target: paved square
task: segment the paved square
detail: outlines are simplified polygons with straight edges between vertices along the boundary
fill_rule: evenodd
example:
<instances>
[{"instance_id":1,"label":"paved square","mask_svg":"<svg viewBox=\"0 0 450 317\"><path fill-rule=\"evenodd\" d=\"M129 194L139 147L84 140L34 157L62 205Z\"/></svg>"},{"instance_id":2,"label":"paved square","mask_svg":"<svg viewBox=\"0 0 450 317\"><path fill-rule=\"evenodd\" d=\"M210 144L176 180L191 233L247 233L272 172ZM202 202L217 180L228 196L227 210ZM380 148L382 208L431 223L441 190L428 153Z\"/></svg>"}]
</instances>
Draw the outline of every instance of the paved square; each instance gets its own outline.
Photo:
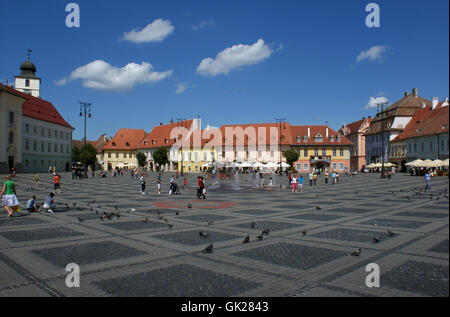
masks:
<instances>
[{"instance_id":1,"label":"paved square","mask_svg":"<svg viewBox=\"0 0 450 317\"><path fill-rule=\"evenodd\" d=\"M251 175L243 175L238 179L220 179L219 187L206 175L207 201L195 200L196 174L187 175L187 187L181 195L169 196L167 183L174 174L164 173L162 195L157 194L156 173L148 173L147 180L147 195L141 195L139 181L129 176L71 180L69 174L62 174L62 193L56 195L57 207L54 214L38 213L29 214L24 209L26 201L34 194L38 197L37 202L42 203L53 187L50 174L40 174L41 186L33 189L33 175L18 175L15 181L22 212L7 220L4 210L0 214L0 296L171 296L224 297L245 296L258 297L273 296L448 296L448 256L449 242L448 177L433 177L433 190L423 192L423 178L397 173L391 180L379 178L379 174L342 175L340 185L325 184L320 175L317 187L305 186L303 193L292 193L286 186L288 182L286 176L273 175L275 186L273 192L264 192L254 186ZM366 263L381 263L381 288L377 290L365 287ZM80 290L65 287L65 266L70 263L77 263L82 273ZM99 219L105 213L116 213L116 205L121 218ZM257 236L267 227L271 231L259 242ZM201 252L208 244L213 244L213 253ZM388 237L387 230L401 233L397 238ZM360 256L349 256L359 248L363 248ZM199 236L199 231L209 233L207 238ZM251 243L242 243L247 233ZM371 243L376 236L381 243Z\"/></svg>"}]
</instances>

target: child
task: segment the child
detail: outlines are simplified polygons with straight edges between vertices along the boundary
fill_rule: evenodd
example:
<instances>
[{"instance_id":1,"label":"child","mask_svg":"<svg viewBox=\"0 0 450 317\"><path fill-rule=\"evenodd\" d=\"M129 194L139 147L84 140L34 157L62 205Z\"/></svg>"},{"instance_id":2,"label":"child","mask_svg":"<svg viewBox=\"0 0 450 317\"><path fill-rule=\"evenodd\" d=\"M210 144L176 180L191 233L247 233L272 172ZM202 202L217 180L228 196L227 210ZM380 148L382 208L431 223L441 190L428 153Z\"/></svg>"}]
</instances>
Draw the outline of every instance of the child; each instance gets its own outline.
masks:
<instances>
[{"instance_id":1,"label":"child","mask_svg":"<svg viewBox=\"0 0 450 317\"><path fill-rule=\"evenodd\" d=\"M46 198L46 199L44 203L43 207L46 213L47 212L52 213L55 212L51 209L54 209L56 205L53 199L55 195L53 192Z\"/></svg>"},{"instance_id":2,"label":"child","mask_svg":"<svg viewBox=\"0 0 450 317\"><path fill-rule=\"evenodd\" d=\"M35 183L35 187L38 187L39 183L39 178L37 174L35 172L34 177Z\"/></svg>"},{"instance_id":3,"label":"child","mask_svg":"<svg viewBox=\"0 0 450 317\"><path fill-rule=\"evenodd\" d=\"M183 184L183 190L186 186L187 182L187 178L185 176Z\"/></svg>"},{"instance_id":4,"label":"child","mask_svg":"<svg viewBox=\"0 0 450 317\"><path fill-rule=\"evenodd\" d=\"M28 201L26 207L29 213L38 212L39 212L39 207L37 207L36 202L37 197L34 194L31 199Z\"/></svg>"},{"instance_id":5,"label":"child","mask_svg":"<svg viewBox=\"0 0 450 317\"><path fill-rule=\"evenodd\" d=\"M298 178L298 183L300 188L300 192L303 192L303 186L304 180L303 176L300 176L299 180Z\"/></svg>"},{"instance_id":6,"label":"child","mask_svg":"<svg viewBox=\"0 0 450 317\"><path fill-rule=\"evenodd\" d=\"M55 173L53 179L54 177L54 188L57 193L60 193L61 192L60 185L60 177L59 175Z\"/></svg>"},{"instance_id":7,"label":"child","mask_svg":"<svg viewBox=\"0 0 450 317\"><path fill-rule=\"evenodd\" d=\"M292 188L292 192L296 192L298 191L297 186L297 179L294 175L291 180Z\"/></svg>"},{"instance_id":8,"label":"child","mask_svg":"<svg viewBox=\"0 0 450 317\"><path fill-rule=\"evenodd\" d=\"M270 192L273 186L273 181L271 177L270 176L268 185L268 189Z\"/></svg>"}]
</instances>

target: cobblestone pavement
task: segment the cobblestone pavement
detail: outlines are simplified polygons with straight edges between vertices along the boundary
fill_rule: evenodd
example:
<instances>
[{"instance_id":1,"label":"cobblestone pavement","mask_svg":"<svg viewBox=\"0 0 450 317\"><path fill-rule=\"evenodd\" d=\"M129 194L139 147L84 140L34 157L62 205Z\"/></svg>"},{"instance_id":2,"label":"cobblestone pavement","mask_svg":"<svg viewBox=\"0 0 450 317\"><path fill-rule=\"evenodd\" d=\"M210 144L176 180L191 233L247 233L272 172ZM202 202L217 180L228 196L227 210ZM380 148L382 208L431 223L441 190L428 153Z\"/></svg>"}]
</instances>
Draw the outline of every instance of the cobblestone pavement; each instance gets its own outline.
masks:
<instances>
[{"instance_id":1,"label":"cobblestone pavement","mask_svg":"<svg viewBox=\"0 0 450 317\"><path fill-rule=\"evenodd\" d=\"M448 296L449 226L448 177L433 177L432 190L425 192L422 178L397 173L393 179L380 179L379 174L362 174L355 176L341 176L341 184L325 184L321 177L316 188L306 185L303 193L293 193L288 190L286 177L274 176L275 189L270 192L256 189L251 175L241 175L237 178L220 180L220 189L207 177L207 201L195 200L195 175L188 175L188 188L182 189L182 195L168 196L168 180L173 174L166 173L163 177L163 194L157 195L155 174L147 174L147 195L141 195L139 182L129 176L73 180L69 174L62 174L62 193L55 196L59 206L53 214L40 213L30 214L24 210L27 201L34 192L41 203L53 188L49 174L40 175L41 183L38 188L33 188L33 175L18 175L15 181L22 210L9 220L4 209L0 215L0 296L246 296L250 297L343 296ZM80 266L80 288L67 288L65 265L74 262ZM380 266L380 288L366 287L366 266L371 262ZM202 253L203 248L213 243L214 253ZM100 220L104 212L121 215ZM350 256L358 247L362 250L360 256ZM249 243L242 243L247 234L250 239ZM261 241L256 238L266 229Z\"/></svg>"}]
</instances>

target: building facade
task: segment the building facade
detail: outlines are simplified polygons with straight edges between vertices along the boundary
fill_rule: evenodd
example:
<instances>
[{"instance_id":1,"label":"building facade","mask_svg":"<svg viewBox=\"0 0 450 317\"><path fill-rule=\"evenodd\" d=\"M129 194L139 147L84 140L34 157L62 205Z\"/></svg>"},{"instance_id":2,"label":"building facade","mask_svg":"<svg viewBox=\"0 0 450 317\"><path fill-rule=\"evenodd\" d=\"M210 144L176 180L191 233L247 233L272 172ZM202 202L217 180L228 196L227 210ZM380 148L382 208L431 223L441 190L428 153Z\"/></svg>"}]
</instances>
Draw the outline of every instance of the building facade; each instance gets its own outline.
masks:
<instances>
[{"instance_id":1,"label":"building facade","mask_svg":"<svg viewBox=\"0 0 450 317\"><path fill-rule=\"evenodd\" d=\"M333 171L342 172L350 171L350 150L352 146L351 142L344 136L326 126L291 126L291 146L299 153L299 159L294 164L294 169L302 173L308 173L311 171L329 172Z\"/></svg>"},{"instance_id":2,"label":"building facade","mask_svg":"<svg viewBox=\"0 0 450 317\"><path fill-rule=\"evenodd\" d=\"M368 131L370 124L372 120L371 117L367 118L364 117L360 120L347 125L344 124L338 132L338 134L342 134L352 143L352 147L350 149L350 171L361 171L366 165L366 151L365 146L366 144L365 135Z\"/></svg>"},{"instance_id":3,"label":"building facade","mask_svg":"<svg viewBox=\"0 0 450 317\"><path fill-rule=\"evenodd\" d=\"M6 86L0 84L0 174L10 173L13 167L15 168L17 172L23 172L22 155L22 105L26 100L23 96Z\"/></svg>"},{"instance_id":4,"label":"building facade","mask_svg":"<svg viewBox=\"0 0 450 317\"><path fill-rule=\"evenodd\" d=\"M103 157L104 161L103 168L106 171L118 168L129 169L138 167L136 156L138 144L147 136L145 130L139 129L120 129L111 140L106 143L103 147Z\"/></svg>"},{"instance_id":5,"label":"building facade","mask_svg":"<svg viewBox=\"0 0 450 317\"><path fill-rule=\"evenodd\" d=\"M378 112L373 119L365 136L366 146L366 160L367 164L374 163L387 162L389 158L390 148L390 142L394 140L402 131L407 125L413 117L416 111L422 107L431 106L431 101L423 98L419 96L417 88L413 88L411 95L408 91L404 93L404 97L382 111Z\"/></svg>"}]
</instances>

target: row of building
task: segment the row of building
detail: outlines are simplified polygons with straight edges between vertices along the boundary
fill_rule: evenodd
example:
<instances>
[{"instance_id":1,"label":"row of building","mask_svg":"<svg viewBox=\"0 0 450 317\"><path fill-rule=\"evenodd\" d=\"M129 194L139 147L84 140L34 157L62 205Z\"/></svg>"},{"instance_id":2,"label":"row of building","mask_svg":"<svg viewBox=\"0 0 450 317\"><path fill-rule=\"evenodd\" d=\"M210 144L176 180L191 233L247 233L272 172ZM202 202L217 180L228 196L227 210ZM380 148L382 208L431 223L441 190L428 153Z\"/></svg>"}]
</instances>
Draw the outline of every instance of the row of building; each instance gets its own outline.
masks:
<instances>
[{"instance_id":1,"label":"row of building","mask_svg":"<svg viewBox=\"0 0 450 317\"><path fill-rule=\"evenodd\" d=\"M145 168L154 171L160 168L153 157L154 152L162 146L169 150L169 162L161 167L165 170L176 171L197 172L215 164L223 166L245 162L250 166L256 163L269 163L278 165L286 160L283 154L287 149L294 149L300 157L292 167L300 172L315 170L358 171L370 163L387 162L397 163L399 170L406 170L406 163L418 159L445 159L449 157L449 104L448 100L440 101L436 98L429 100L418 96L418 91L415 87L411 92L405 92L402 98L377 114L374 118L368 117L341 127L337 132L326 125L296 126L288 122L236 125L224 125L219 128L207 127L203 130L200 118L157 125L149 132L137 129L120 129L113 138L102 135L95 141L87 141L96 148L98 161L104 170L137 167L137 153L142 152L146 158ZM20 74L14 77L14 86L0 84L0 173L10 172L13 168L18 172L68 171L71 167L73 146L82 147L82 141L72 140L73 127L65 121L53 104L41 98L40 87L41 79L36 76L36 65L29 60L29 53L27 60L20 65Z\"/></svg>"}]
</instances>

